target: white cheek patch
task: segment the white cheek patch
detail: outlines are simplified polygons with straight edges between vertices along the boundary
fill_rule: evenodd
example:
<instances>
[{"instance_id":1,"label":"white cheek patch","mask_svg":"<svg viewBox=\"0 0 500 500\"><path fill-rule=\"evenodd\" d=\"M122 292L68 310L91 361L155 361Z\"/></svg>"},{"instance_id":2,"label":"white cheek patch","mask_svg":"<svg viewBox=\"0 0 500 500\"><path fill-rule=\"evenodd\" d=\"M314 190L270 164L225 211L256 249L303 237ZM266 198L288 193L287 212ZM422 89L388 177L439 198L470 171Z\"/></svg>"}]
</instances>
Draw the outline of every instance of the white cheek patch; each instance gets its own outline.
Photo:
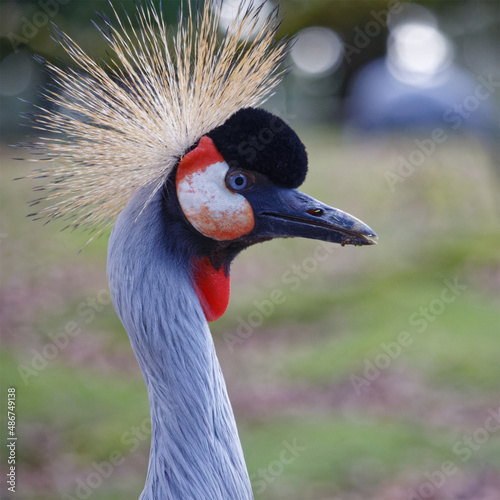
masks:
<instances>
[{"instance_id":1,"label":"white cheek patch","mask_svg":"<svg viewBox=\"0 0 500 500\"><path fill-rule=\"evenodd\" d=\"M225 178L229 168L226 162L218 162L193 171L189 171L184 174L178 171L177 186L177 196L183 212L191 224L202 234L218 241L232 240L251 232L254 226L254 217L252 208L243 195L233 192L226 187Z\"/></svg>"}]
</instances>

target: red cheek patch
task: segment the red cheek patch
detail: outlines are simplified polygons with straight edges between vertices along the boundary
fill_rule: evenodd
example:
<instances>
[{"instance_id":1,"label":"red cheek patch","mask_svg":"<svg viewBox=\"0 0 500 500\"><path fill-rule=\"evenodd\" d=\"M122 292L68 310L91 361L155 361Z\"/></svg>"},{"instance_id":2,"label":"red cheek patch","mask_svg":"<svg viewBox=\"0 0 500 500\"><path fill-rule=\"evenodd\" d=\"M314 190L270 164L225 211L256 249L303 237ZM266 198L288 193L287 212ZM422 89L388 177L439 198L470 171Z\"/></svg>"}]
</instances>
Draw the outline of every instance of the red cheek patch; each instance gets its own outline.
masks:
<instances>
[{"instance_id":1,"label":"red cheek patch","mask_svg":"<svg viewBox=\"0 0 500 500\"><path fill-rule=\"evenodd\" d=\"M255 225L253 210L245 197L228 189L225 183L225 177L228 171L229 167L209 137L204 136L200 140L198 146L181 159L178 168L176 178L176 185L177 195L182 211L193 227L206 236L219 241L225 241L235 239L251 232Z\"/></svg>"},{"instance_id":2,"label":"red cheek patch","mask_svg":"<svg viewBox=\"0 0 500 500\"><path fill-rule=\"evenodd\" d=\"M197 147L189 152L181 159L178 170L176 182L179 183L179 181L197 171L201 171L210 165L221 162L224 162L224 159L215 146L212 140L208 136L203 136L200 140Z\"/></svg>"}]
</instances>

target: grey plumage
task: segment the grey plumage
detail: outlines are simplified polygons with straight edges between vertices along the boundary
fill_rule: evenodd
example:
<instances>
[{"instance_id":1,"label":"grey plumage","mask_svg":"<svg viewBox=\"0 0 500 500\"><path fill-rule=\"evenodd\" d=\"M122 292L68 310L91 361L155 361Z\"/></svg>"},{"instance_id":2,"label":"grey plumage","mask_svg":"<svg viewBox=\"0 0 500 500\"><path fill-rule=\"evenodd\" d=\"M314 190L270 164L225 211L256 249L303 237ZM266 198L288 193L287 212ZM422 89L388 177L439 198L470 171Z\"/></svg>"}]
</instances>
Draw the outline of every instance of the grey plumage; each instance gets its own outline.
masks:
<instances>
[{"instance_id":1,"label":"grey plumage","mask_svg":"<svg viewBox=\"0 0 500 500\"><path fill-rule=\"evenodd\" d=\"M114 305L128 333L148 388L152 425L152 443L147 480L141 500L176 500L187 499L240 500L252 498L251 488L232 410L208 325L190 280L189 269L189 256L175 248L162 217L161 192L157 192L138 220L137 217L151 193L152 185L139 190L118 218L110 238L108 256L108 276Z\"/></svg>"},{"instance_id":2,"label":"grey plumage","mask_svg":"<svg viewBox=\"0 0 500 500\"><path fill-rule=\"evenodd\" d=\"M230 402L207 322L222 316L229 300L229 267L234 257L247 246L277 237L299 236L352 245L371 245L376 233L358 219L294 190L306 176L307 158L304 145L285 122L262 110L251 108L263 102L283 75L281 64L287 52L288 42L273 40L280 20L276 9L263 21L253 39L260 8L251 2L232 23L219 43L217 33L221 2L207 0L198 14L190 10L186 23L181 19L177 34L171 39L162 16L150 0L136 4L139 27L135 29L116 14L116 26L107 22L103 34L114 56L106 71L63 33L61 43L79 69L66 71L49 64L61 92L46 91L48 109L41 108L34 119L36 128L55 133L34 144L45 155L37 160L55 162L41 172L46 181L42 206L35 215L47 221L66 216L70 225L101 229L110 225L120 211L109 240L108 275L113 302L134 349L148 389L152 427L152 440L148 472L141 500L251 500L252 491ZM238 151L248 138L255 138L262 130L272 133L272 142L259 149L261 169L231 161L229 151ZM228 129L239 131L233 138Z\"/></svg>"}]
</instances>

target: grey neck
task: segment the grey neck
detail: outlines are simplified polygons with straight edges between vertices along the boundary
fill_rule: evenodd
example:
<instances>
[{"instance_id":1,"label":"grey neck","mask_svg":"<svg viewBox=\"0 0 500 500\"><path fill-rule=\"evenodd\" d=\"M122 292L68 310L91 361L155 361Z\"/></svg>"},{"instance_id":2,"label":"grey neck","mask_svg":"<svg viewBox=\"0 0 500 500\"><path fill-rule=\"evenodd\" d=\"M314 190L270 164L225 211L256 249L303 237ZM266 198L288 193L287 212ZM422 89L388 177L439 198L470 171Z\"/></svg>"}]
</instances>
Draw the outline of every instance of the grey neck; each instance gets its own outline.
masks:
<instances>
[{"instance_id":1,"label":"grey neck","mask_svg":"<svg viewBox=\"0 0 500 500\"><path fill-rule=\"evenodd\" d=\"M162 212L161 192L157 193L138 217L151 191L144 189L137 193L118 218L110 238L108 253L108 274L111 292L116 310L128 334L145 379L149 395L152 429L152 439L147 480L140 500L210 500L245 500L253 498L249 479L232 410L210 332L189 276L189 261L169 244L168 232Z\"/></svg>"}]
</instances>

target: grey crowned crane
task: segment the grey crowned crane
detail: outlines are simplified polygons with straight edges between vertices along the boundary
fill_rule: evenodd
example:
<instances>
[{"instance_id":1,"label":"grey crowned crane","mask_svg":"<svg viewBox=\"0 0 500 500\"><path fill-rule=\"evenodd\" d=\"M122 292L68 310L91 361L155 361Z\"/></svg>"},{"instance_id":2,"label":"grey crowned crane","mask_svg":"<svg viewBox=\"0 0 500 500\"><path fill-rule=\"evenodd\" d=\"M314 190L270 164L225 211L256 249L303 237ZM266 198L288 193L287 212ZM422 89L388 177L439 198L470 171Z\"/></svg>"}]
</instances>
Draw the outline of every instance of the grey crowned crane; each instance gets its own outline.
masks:
<instances>
[{"instance_id":1,"label":"grey crowned crane","mask_svg":"<svg viewBox=\"0 0 500 500\"><path fill-rule=\"evenodd\" d=\"M358 219L296 190L307 174L307 155L301 140L282 119L258 108L282 77L281 65L290 43L273 40L280 21L276 9L262 23L259 19L260 8L251 4L242 10L223 36L218 38L220 3L208 1L197 11L188 6L187 16L181 14L177 34L170 36L161 13L150 1L136 4L138 27L134 27L127 14L115 15L114 21L104 18L100 30L108 45L109 59L104 63L93 60L68 36L59 32L59 41L74 62L73 69L64 70L47 62L55 84L45 92L45 103L34 114L35 127L47 132L32 145L41 155L38 160L52 162L32 176L45 178L41 208L34 215L47 221L61 217L69 218L69 226L104 229L115 222L109 241L108 275L114 306L129 336L148 389L152 427L149 467L141 500L235 500L252 498L252 491L233 413L207 321L214 321L225 312L229 299L230 265L237 254L250 245L279 237L305 237L346 245L371 245L376 233ZM263 132L268 139L261 148L248 147Z\"/></svg>"}]
</instances>

